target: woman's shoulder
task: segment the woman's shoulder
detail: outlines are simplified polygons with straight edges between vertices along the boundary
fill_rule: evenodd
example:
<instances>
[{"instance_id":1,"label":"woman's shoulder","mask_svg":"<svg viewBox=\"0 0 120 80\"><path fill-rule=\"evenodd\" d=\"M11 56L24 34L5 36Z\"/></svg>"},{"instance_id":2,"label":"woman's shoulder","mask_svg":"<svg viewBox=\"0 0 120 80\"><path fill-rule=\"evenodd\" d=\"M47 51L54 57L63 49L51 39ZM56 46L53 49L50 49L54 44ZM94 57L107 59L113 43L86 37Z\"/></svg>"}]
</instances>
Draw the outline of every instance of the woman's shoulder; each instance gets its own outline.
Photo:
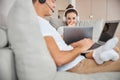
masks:
<instances>
[{"instance_id":1,"label":"woman's shoulder","mask_svg":"<svg viewBox=\"0 0 120 80\"><path fill-rule=\"evenodd\" d=\"M63 34L63 29L67 26L62 26L58 28L57 30L62 36Z\"/></svg>"},{"instance_id":2,"label":"woman's shoulder","mask_svg":"<svg viewBox=\"0 0 120 80\"><path fill-rule=\"evenodd\" d=\"M68 26L61 26L57 29L63 29L64 28Z\"/></svg>"}]
</instances>

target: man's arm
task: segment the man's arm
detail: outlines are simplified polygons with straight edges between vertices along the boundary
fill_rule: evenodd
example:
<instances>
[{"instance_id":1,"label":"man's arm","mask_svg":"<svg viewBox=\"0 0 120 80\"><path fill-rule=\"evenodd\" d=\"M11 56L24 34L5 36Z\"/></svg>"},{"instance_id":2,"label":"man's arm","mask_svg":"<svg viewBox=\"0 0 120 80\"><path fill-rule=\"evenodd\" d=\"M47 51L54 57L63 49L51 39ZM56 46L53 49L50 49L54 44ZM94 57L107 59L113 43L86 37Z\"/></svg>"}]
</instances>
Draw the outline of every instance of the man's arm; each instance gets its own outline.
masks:
<instances>
[{"instance_id":1,"label":"man's arm","mask_svg":"<svg viewBox=\"0 0 120 80\"><path fill-rule=\"evenodd\" d=\"M45 36L47 37L44 37L48 48L50 52L50 53L54 60L57 66L61 66L72 61L73 60L79 55L80 55L80 53L86 50L86 48L87 50L89 46L86 46L82 47L84 46L80 47L76 47L72 50L68 51L60 51L54 39L50 36Z\"/></svg>"}]
</instances>

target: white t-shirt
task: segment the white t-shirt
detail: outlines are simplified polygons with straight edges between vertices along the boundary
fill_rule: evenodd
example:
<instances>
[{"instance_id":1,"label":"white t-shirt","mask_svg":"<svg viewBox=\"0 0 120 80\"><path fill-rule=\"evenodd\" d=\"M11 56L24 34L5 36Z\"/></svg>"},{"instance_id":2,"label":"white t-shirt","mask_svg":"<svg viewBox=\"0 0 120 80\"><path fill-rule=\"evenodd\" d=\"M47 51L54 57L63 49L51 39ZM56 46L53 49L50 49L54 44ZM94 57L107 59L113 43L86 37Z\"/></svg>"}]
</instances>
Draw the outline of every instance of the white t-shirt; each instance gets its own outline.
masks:
<instances>
[{"instance_id":1,"label":"white t-shirt","mask_svg":"<svg viewBox=\"0 0 120 80\"><path fill-rule=\"evenodd\" d=\"M61 36L62 34L63 36L64 31L64 27L66 26L62 26L58 28L57 30Z\"/></svg>"},{"instance_id":2,"label":"white t-shirt","mask_svg":"<svg viewBox=\"0 0 120 80\"><path fill-rule=\"evenodd\" d=\"M61 36L51 24L46 20L38 16L38 18L40 26L41 31L43 36L52 36L56 43L59 49L62 51L72 50L74 48L71 46L66 44L62 38ZM77 65L80 61L84 59L84 56L79 55L78 57L77 57L71 62L62 66L57 68L59 72L60 71L65 71L70 69Z\"/></svg>"}]
</instances>

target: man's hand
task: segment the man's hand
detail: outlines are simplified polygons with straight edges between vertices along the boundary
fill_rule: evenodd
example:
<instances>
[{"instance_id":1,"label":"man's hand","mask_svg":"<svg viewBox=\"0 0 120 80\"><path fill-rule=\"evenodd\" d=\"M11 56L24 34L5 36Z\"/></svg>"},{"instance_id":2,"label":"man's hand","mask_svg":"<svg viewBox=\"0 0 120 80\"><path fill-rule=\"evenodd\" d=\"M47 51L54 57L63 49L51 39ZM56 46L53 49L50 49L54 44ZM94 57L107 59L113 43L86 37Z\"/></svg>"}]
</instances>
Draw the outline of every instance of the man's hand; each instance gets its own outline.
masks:
<instances>
[{"instance_id":1,"label":"man's hand","mask_svg":"<svg viewBox=\"0 0 120 80\"><path fill-rule=\"evenodd\" d=\"M83 51L85 51L89 49L94 43L91 39L86 38L84 39L83 39L79 41L72 43L71 46L75 47L79 47L83 49Z\"/></svg>"}]
</instances>

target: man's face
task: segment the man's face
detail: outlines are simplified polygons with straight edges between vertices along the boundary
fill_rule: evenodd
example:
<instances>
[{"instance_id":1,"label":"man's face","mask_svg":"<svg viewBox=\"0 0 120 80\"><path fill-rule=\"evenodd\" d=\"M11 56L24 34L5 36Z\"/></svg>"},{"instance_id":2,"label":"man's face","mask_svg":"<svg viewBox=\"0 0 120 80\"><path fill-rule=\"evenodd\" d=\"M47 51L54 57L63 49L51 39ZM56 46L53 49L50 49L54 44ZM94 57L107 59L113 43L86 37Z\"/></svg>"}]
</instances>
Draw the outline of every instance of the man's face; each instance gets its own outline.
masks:
<instances>
[{"instance_id":1,"label":"man's face","mask_svg":"<svg viewBox=\"0 0 120 80\"><path fill-rule=\"evenodd\" d=\"M34 4L35 9L38 15L42 17L50 16L54 11L56 5L55 4L56 0L46 0L46 2L44 3L40 3L39 0L37 0Z\"/></svg>"},{"instance_id":2,"label":"man's face","mask_svg":"<svg viewBox=\"0 0 120 80\"><path fill-rule=\"evenodd\" d=\"M55 2L57 1L55 0L46 0L46 4L45 2L46 8L46 16L49 16L53 13L56 6Z\"/></svg>"}]
</instances>

